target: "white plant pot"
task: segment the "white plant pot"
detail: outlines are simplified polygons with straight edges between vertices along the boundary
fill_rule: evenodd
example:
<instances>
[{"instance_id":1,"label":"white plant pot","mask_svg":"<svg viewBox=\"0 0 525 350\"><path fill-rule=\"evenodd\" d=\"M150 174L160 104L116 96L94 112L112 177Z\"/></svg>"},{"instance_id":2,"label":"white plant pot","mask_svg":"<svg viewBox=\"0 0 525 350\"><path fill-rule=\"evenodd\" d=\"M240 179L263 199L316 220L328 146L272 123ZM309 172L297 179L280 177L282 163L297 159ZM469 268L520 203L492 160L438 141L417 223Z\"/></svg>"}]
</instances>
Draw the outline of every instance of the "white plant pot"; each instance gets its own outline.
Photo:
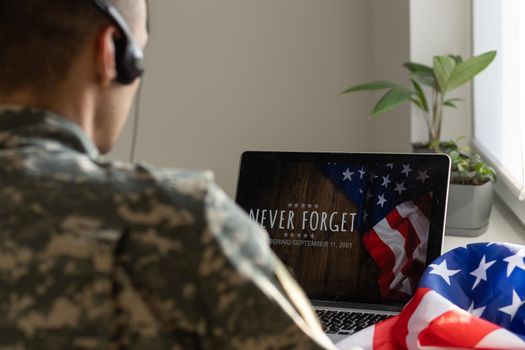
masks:
<instances>
[{"instance_id":1,"label":"white plant pot","mask_svg":"<svg viewBox=\"0 0 525 350\"><path fill-rule=\"evenodd\" d=\"M458 185L454 184L450 185L447 215L446 234L449 235L474 237L480 235L487 231L493 200L493 193L494 191L492 181L479 186L465 185Z\"/></svg>"}]
</instances>

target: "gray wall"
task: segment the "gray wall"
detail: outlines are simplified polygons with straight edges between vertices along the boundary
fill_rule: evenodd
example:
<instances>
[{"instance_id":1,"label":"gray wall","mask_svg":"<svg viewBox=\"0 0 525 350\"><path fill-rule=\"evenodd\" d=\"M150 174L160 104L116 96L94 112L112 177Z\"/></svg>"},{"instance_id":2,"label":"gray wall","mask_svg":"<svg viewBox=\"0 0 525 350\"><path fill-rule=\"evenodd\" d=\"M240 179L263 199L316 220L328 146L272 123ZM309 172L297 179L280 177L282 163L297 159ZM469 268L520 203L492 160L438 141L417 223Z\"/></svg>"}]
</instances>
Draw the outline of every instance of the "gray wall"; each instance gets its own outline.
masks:
<instances>
[{"instance_id":1,"label":"gray wall","mask_svg":"<svg viewBox=\"0 0 525 350\"><path fill-rule=\"evenodd\" d=\"M379 122L368 121L367 117L375 100L374 95L365 93L348 96L337 96L345 87L379 77L397 79L401 77L400 63L409 56L408 14L408 0L398 0L394 6L389 0L285 0L157 0L152 3L152 26L151 41L147 50L148 70L144 85L136 160L145 160L158 166L212 169L218 182L230 195L234 194L239 156L245 150L354 151L405 150L409 141L410 125L408 109L399 111ZM131 122L111 157L127 160L129 156Z\"/></svg>"},{"instance_id":2,"label":"gray wall","mask_svg":"<svg viewBox=\"0 0 525 350\"><path fill-rule=\"evenodd\" d=\"M398 0L394 1L382 0L371 0L373 11L371 25L372 55L373 61L371 75L372 80L390 80L409 86L408 76L402 67L402 63L408 61L410 56L410 0ZM372 132L374 139L374 150L382 152L411 152L410 106L406 104L372 121ZM376 101L380 98L382 94L376 94Z\"/></svg>"}]
</instances>

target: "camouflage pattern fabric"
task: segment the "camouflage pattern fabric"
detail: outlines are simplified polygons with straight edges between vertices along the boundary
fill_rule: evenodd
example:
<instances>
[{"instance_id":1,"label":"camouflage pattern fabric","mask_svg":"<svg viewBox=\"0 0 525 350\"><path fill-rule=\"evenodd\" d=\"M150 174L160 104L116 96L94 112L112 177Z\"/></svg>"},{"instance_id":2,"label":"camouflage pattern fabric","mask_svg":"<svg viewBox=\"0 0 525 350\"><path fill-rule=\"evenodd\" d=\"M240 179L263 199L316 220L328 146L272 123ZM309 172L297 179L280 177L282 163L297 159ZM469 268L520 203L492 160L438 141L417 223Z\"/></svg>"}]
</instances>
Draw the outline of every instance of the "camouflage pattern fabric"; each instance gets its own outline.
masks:
<instances>
[{"instance_id":1,"label":"camouflage pattern fabric","mask_svg":"<svg viewBox=\"0 0 525 350\"><path fill-rule=\"evenodd\" d=\"M156 170L145 164L133 165L99 160L95 146L76 124L51 113L24 108L2 107L0 111L0 349L246 349L333 349L332 345L322 332L308 302L286 270L269 249L267 234L250 220L214 183L210 174L175 170Z\"/></svg>"}]
</instances>

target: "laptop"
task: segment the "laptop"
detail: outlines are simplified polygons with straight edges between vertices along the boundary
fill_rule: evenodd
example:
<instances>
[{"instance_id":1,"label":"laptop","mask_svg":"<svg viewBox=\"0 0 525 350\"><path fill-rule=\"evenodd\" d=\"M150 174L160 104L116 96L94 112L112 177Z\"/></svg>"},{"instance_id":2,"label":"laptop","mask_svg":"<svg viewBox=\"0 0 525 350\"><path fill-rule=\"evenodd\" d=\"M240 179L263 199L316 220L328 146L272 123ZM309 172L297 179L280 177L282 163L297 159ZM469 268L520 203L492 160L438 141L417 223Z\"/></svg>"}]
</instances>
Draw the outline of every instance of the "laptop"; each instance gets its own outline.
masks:
<instances>
[{"instance_id":1,"label":"laptop","mask_svg":"<svg viewBox=\"0 0 525 350\"><path fill-rule=\"evenodd\" d=\"M450 169L449 156L437 154L302 153L286 152L245 152L241 158L236 200L252 219L268 231L272 249L288 268L309 297L328 336L335 342L374 323L399 313L416 289L420 278L428 264L441 255L444 232Z\"/></svg>"}]
</instances>

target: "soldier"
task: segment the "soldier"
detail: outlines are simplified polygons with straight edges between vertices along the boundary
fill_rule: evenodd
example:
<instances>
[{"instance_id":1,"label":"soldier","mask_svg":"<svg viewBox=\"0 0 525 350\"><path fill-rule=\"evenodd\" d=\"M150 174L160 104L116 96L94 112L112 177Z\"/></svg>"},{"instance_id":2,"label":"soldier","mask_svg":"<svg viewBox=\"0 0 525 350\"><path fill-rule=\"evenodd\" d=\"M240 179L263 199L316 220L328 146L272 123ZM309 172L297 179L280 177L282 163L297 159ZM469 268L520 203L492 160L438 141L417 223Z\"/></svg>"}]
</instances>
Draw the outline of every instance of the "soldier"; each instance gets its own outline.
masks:
<instances>
[{"instance_id":1,"label":"soldier","mask_svg":"<svg viewBox=\"0 0 525 350\"><path fill-rule=\"evenodd\" d=\"M0 349L333 349L332 345L323 333L306 298L280 262L269 249L267 234L252 222L214 183L210 174L170 169L157 170L145 164L128 164L99 160L99 154L110 150L123 126L140 79L143 48L147 41L146 0L54 0L0 0Z\"/></svg>"}]
</instances>

